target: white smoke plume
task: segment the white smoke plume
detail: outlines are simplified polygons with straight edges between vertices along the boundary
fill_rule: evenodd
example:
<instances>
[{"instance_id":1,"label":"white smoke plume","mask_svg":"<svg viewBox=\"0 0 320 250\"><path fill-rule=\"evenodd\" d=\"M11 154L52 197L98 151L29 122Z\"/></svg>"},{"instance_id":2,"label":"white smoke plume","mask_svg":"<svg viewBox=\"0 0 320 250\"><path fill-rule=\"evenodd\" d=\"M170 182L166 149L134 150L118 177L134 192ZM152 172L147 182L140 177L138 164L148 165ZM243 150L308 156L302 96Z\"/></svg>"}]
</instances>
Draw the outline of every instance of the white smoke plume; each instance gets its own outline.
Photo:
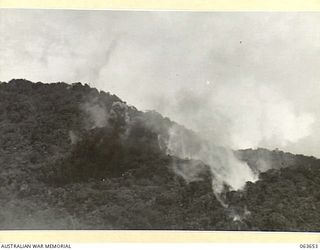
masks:
<instances>
[{"instance_id":1,"label":"white smoke plume","mask_svg":"<svg viewBox=\"0 0 320 250\"><path fill-rule=\"evenodd\" d=\"M250 83L241 84L231 87L222 87L215 89L216 93L212 98L214 107L217 107L219 113L223 114L230 122L230 131L232 147L237 148L241 148L256 147L260 146L273 148L278 147L283 147L290 143L294 143L311 134L311 126L315 119L310 113L298 113L295 109L293 103L290 102L274 88L256 84L249 82Z\"/></svg>"},{"instance_id":2,"label":"white smoke plume","mask_svg":"<svg viewBox=\"0 0 320 250\"><path fill-rule=\"evenodd\" d=\"M314 115L307 112L301 112L299 109L274 87L256 83L251 79L246 79L236 84L222 83L217 83L198 85L197 88L190 89L182 89L176 92L174 100L166 100L170 105L168 109L161 110L168 116L191 129L201 134L202 136L215 142L216 145L224 145L235 149L246 148L266 147L271 149L284 147L292 143L296 143L300 140L312 134L312 126L315 121Z\"/></svg>"},{"instance_id":3,"label":"white smoke plume","mask_svg":"<svg viewBox=\"0 0 320 250\"><path fill-rule=\"evenodd\" d=\"M193 160L191 161L180 162L179 164L175 164L173 165L173 169L176 174L180 176L188 183L196 181L200 181L203 180L203 173L205 173L205 168L204 163L198 160Z\"/></svg>"},{"instance_id":4,"label":"white smoke plume","mask_svg":"<svg viewBox=\"0 0 320 250\"><path fill-rule=\"evenodd\" d=\"M186 137L176 141L177 136L173 134L169 141L169 147L176 150L174 154L184 157L194 157L203 161L211 167L215 177L221 181L216 190L225 182L235 189L240 188L246 180L254 179L246 165L236 160L230 149L263 147L285 149L295 153L313 154L319 156L319 121L314 118L320 116L319 93L319 55L319 13L279 13L243 12L239 13L153 12L64 11L24 10L1 10L1 26L4 30L0 43L1 59L1 80L9 80L20 71L19 77L36 81L53 82L59 81L76 82L94 82L97 88L115 93L141 109L154 109L193 130L209 141L198 154L189 156L186 150ZM89 102L82 107L88 113L93 127L106 126L108 115L99 103ZM263 162L262 169L269 168L268 162ZM216 145L223 146L226 151L217 150ZM40 19L42 26L38 25Z\"/></svg>"},{"instance_id":5,"label":"white smoke plume","mask_svg":"<svg viewBox=\"0 0 320 250\"><path fill-rule=\"evenodd\" d=\"M166 110L169 116L197 132L203 141L199 150L194 151L191 145L199 144L180 131L179 127L172 126L169 134L168 147L169 153L183 158L196 159L200 160L209 166L213 177L212 186L215 193L219 195L226 186L234 190L242 189L247 181L255 182L258 178L257 172L253 172L246 163L238 160L231 149L266 147L273 149L277 147L283 147L290 143L295 143L312 133L312 125L315 119L313 115L308 113L298 113L293 104L289 101L274 88L264 85L260 85L249 79L238 84L215 84L200 86L196 89L188 90L183 90L176 92L176 99L171 102L170 110ZM260 171L264 171L272 167L269 162L262 162ZM189 171L185 167L183 171Z\"/></svg>"},{"instance_id":6,"label":"white smoke plume","mask_svg":"<svg viewBox=\"0 0 320 250\"><path fill-rule=\"evenodd\" d=\"M68 134L69 134L69 138L72 146L73 145L75 144L79 141L79 137L78 136L74 131L70 130Z\"/></svg>"},{"instance_id":7,"label":"white smoke plume","mask_svg":"<svg viewBox=\"0 0 320 250\"><path fill-rule=\"evenodd\" d=\"M257 147L279 148L295 153L301 153L320 157L318 140L320 133L319 119L315 120L309 113L320 116L319 93L319 52L320 14L311 12L227 12L121 11L30 10L0 9L2 34L0 41L0 81L8 81L13 78L25 78L33 81L52 82L93 82L96 88L111 92L116 94L139 109L155 110L186 126L202 133L209 133L210 137L234 148ZM311 124L314 119L314 128L311 133Z\"/></svg>"},{"instance_id":8,"label":"white smoke plume","mask_svg":"<svg viewBox=\"0 0 320 250\"><path fill-rule=\"evenodd\" d=\"M86 126L90 129L98 127L99 128L104 127L108 125L108 121L109 115L106 108L105 108L103 104L99 103L97 99L93 97L93 99L86 102L79 107L87 114L87 115L89 119L86 122Z\"/></svg>"},{"instance_id":9,"label":"white smoke plume","mask_svg":"<svg viewBox=\"0 0 320 250\"><path fill-rule=\"evenodd\" d=\"M180 127L176 126L172 126L169 132L169 138L167 146L168 148L168 153L187 159L194 159L199 160L210 167L210 169L212 176L212 186L213 190L217 195L224 191L225 185L234 190L242 189L247 181L257 181L257 176L252 171L247 164L236 159L231 149L216 145L210 141L203 139L201 145L189 138L186 138L186 135L180 131ZM189 178L185 178L189 183L190 179L190 176L196 176L197 170L201 171L200 164L192 164L191 166L182 168L180 166L179 171L175 171L181 176ZM196 149L193 148L197 143L200 147ZM177 166L173 169L177 170Z\"/></svg>"}]
</instances>

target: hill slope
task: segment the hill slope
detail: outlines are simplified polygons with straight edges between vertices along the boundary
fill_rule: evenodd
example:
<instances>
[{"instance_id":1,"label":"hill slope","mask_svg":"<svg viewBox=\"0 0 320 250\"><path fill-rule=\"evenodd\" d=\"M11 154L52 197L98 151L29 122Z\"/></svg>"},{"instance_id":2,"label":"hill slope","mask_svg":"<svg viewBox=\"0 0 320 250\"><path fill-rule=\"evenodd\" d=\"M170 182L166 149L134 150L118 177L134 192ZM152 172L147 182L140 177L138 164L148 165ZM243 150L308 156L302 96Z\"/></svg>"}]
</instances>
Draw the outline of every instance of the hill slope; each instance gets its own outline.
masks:
<instances>
[{"instance_id":1,"label":"hill slope","mask_svg":"<svg viewBox=\"0 0 320 250\"><path fill-rule=\"evenodd\" d=\"M69 85L65 83L42 84L19 79L0 84L0 178L1 183L0 196L2 207L0 214L0 229L173 229L216 230L267 230L320 231L320 161L316 158L262 149L254 150L250 149L236 151L235 155L241 160L246 162L255 172L260 174L260 180L254 183L248 182L243 191L225 191L222 196L228 207L223 207L212 191L209 167L199 161L191 159L181 159L168 153L166 146L170 127L176 126L197 145L201 143L196 134L175 123L155 112L141 112L127 104L118 97L79 83ZM200 169L189 182L176 172L176 166L186 166Z\"/></svg>"}]
</instances>

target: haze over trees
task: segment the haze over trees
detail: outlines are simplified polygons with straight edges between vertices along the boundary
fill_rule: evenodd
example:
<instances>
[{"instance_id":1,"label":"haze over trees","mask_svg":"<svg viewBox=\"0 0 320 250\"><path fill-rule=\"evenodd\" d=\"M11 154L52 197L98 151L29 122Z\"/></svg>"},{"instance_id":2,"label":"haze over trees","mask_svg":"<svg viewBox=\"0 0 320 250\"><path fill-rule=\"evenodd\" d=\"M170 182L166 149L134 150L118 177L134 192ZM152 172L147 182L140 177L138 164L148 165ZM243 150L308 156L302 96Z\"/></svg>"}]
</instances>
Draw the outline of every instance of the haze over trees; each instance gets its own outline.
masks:
<instances>
[{"instance_id":1,"label":"haze over trees","mask_svg":"<svg viewBox=\"0 0 320 250\"><path fill-rule=\"evenodd\" d=\"M154 111L142 112L127 104L117 96L77 83L70 85L62 82L49 84L35 83L20 79L0 83L0 201L2 205L0 212L0 229L177 229L202 230L320 231L320 160L313 157L285 153L279 150L255 149L245 149L232 152L239 161L247 163L250 168L260 179L255 182L247 182L242 190L233 190L227 186L218 196L212 189L212 174L208 165L198 159L182 158L170 153L166 145L170 134L170 129L175 125L186 138L192 139L194 150L202 143L195 133Z\"/></svg>"}]
</instances>

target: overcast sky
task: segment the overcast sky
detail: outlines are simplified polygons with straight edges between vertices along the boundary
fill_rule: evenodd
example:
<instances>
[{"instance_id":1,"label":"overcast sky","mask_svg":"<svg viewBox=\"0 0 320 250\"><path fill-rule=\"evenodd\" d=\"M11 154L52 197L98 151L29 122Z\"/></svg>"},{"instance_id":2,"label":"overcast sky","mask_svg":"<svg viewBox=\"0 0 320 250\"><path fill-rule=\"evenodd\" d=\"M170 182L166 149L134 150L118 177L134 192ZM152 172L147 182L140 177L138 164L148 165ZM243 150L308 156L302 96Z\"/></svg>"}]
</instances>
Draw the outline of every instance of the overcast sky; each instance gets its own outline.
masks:
<instances>
[{"instance_id":1,"label":"overcast sky","mask_svg":"<svg viewBox=\"0 0 320 250\"><path fill-rule=\"evenodd\" d=\"M155 109L165 115L205 135L218 143L226 144L234 148L267 147L271 149L278 148L296 153L301 153L320 157L320 13L232 12L158 12L40 10L0 10L0 81L8 81L13 78L23 78L34 81L53 82L62 81L70 83L79 81L115 94L124 100L142 110Z\"/></svg>"}]
</instances>

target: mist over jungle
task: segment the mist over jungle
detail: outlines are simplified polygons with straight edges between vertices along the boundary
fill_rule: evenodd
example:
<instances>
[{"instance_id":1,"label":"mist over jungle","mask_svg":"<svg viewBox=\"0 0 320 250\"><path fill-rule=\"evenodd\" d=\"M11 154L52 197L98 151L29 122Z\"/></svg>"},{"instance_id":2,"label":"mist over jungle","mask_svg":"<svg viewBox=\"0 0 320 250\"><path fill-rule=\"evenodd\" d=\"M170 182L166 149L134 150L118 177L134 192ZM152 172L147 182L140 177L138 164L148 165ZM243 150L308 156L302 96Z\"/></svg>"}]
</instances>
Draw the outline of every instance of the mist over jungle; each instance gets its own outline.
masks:
<instances>
[{"instance_id":1,"label":"mist over jungle","mask_svg":"<svg viewBox=\"0 0 320 250\"><path fill-rule=\"evenodd\" d=\"M61 82L48 84L34 83L20 79L0 83L0 118L1 152L0 156L1 180L0 198L3 205L0 213L2 229L159 229L224 230L311 231L318 231L320 204L319 190L320 176L319 160L314 157L286 153L280 150L254 149L233 150L216 143L154 111L141 112L114 95L80 83L70 85Z\"/></svg>"},{"instance_id":2,"label":"mist over jungle","mask_svg":"<svg viewBox=\"0 0 320 250\"><path fill-rule=\"evenodd\" d=\"M155 110L189 128L235 149L253 147L280 148L286 151L318 156L320 131L319 127L320 105L317 97L319 93L319 74L320 14L315 12L194 12L172 11L130 11L32 10L0 9L2 35L0 39L0 81L9 81L14 78L22 78L37 82L77 82L88 83L95 88L119 95L130 104L141 110Z\"/></svg>"},{"instance_id":3,"label":"mist over jungle","mask_svg":"<svg viewBox=\"0 0 320 250\"><path fill-rule=\"evenodd\" d=\"M320 14L315 12L220 12L73 10L0 9L0 173L1 229L142 229L205 230L320 231L320 159L320 131L319 74Z\"/></svg>"}]
</instances>

